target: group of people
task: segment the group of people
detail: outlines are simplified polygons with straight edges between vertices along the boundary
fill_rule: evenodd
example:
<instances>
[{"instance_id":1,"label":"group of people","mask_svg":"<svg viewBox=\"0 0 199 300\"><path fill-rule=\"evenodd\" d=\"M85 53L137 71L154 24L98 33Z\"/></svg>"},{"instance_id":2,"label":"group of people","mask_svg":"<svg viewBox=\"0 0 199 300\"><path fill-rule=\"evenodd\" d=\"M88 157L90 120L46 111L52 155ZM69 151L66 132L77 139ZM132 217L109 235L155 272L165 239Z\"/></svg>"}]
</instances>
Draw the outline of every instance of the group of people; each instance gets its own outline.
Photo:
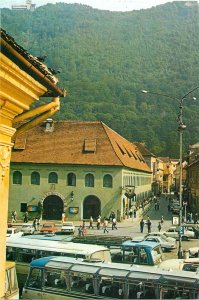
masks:
<instances>
[{"instance_id":1,"label":"group of people","mask_svg":"<svg viewBox=\"0 0 199 300\"><path fill-rule=\"evenodd\" d=\"M141 219L140 224L140 232L143 233L144 229L145 224L147 227L147 232L150 233L151 231L152 223L148 215L146 222L145 222L143 218ZM162 215L160 222L159 220L158 225L157 227L159 232L161 231L163 223L164 223L164 218Z\"/></svg>"},{"instance_id":2,"label":"group of people","mask_svg":"<svg viewBox=\"0 0 199 300\"><path fill-rule=\"evenodd\" d=\"M111 216L109 219L104 217L102 221L100 214L97 219L96 226L97 230L101 230L99 229L102 228L104 233L108 233L108 227L109 221L111 222L111 226L112 230L117 230L117 224L116 217L114 211L113 213L112 211ZM87 231L86 228L86 224L84 220L83 223L83 224L79 226L78 230L78 234L81 236L85 236ZM93 221L94 222L92 215L89 220L89 224L88 228L90 229L94 229Z\"/></svg>"}]
</instances>

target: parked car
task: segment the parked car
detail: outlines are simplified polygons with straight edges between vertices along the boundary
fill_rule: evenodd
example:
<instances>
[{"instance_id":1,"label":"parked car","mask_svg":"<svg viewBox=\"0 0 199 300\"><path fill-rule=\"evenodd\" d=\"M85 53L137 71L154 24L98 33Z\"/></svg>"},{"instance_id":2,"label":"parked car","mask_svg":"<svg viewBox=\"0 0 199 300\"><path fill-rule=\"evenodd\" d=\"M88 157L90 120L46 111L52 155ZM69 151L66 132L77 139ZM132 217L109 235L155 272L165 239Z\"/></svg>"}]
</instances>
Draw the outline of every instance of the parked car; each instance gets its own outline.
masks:
<instances>
[{"instance_id":1,"label":"parked car","mask_svg":"<svg viewBox=\"0 0 199 300\"><path fill-rule=\"evenodd\" d=\"M14 227L11 227L7 228L6 238L7 237L16 236L20 236L24 233L21 232L19 228Z\"/></svg>"},{"instance_id":2,"label":"parked car","mask_svg":"<svg viewBox=\"0 0 199 300\"><path fill-rule=\"evenodd\" d=\"M55 233L57 230L55 223L47 222L48 223L44 223L41 228L40 231L42 233Z\"/></svg>"},{"instance_id":3,"label":"parked car","mask_svg":"<svg viewBox=\"0 0 199 300\"><path fill-rule=\"evenodd\" d=\"M199 247L193 247L189 248L189 256L192 257L199 257Z\"/></svg>"},{"instance_id":4,"label":"parked car","mask_svg":"<svg viewBox=\"0 0 199 300\"><path fill-rule=\"evenodd\" d=\"M199 226L197 225L192 224L194 225L189 224L191 225L187 225L185 226L186 230L192 231L194 233L194 237L198 239L199 237Z\"/></svg>"},{"instance_id":5,"label":"parked car","mask_svg":"<svg viewBox=\"0 0 199 300\"><path fill-rule=\"evenodd\" d=\"M188 258L184 259L172 259L166 260L162 262L158 265L158 267L166 269L179 270L195 272L198 272L199 270L199 258Z\"/></svg>"},{"instance_id":6,"label":"parked car","mask_svg":"<svg viewBox=\"0 0 199 300\"><path fill-rule=\"evenodd\" d=\"M157 236L165 238L168 242L176 242L176 239L172 237L167 236L165 231L160 231L162 232L152 232L147 234L146 237L151 236Z\"/></svg>"},{"instance_id":7,"label":"parked car","mask_svg":"<svg viewBox=\"0 0 199 300\"><path fill-rule=\"evenodd\" d=\"M73 222L63 222L61 229L61 232L70 234L74 234L75 230L75 226L74 226Z\"/></svg>"},{"instance_id":8,"label":"parked car","mask_svg":"<svg viewBox=\"0 0 199 300\"><path fill-rule=\"evenodd\" d=\"M28 223L24 223L22 226L21 231L22 231L24 235L34 234L35 230L35 229L33 225Z\"/></svg>"},{"instance_id":9,"label":"parked car","mask_svg":"<svg viewBox=\"0 0 199 300\"><path fill-rule=\"evenodd\" d=\"M168 237L173 237L177 239L179 239L179 227L171 226L173 227L171 227L165 232ZM194 238L194 232L192 231L186 230L184 227L184 233L182 235L182 240L189 240L190 238Z\"/></svg>"},{"instance_id":10,"label":"parked car","mask_svg":"<svg viewBox=\"0 0 199 300\"><path fill-rule=\"evenodd\" d=\"M176 249L177 245L176 240L172 242L168 241L166 237L163 236L165 235L159 236L155 236L151 235L146 237L145 236L144 241L148 241L158 243L160 243L161 247L163 251L168 251Z\"/></svg>"}]
</instances>

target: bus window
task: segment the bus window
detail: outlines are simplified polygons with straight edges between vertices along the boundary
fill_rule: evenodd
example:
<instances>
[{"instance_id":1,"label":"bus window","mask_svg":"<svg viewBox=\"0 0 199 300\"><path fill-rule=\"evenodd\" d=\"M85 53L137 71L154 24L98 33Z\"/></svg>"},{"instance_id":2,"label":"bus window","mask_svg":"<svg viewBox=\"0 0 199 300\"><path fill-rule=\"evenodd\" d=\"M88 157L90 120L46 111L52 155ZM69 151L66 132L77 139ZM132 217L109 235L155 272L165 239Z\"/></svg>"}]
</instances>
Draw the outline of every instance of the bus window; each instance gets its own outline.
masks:
<instances>
[{"instance_id":1,"label":"bus window","mask_svg":"<svg viewBox=\"0 0 199 300\"><path fill-rule=\"evenodd\" d=\"M83 273L74 272L70 272L70 283L71 291L78 292L82 292L92 294L94 294L94 289L93 276L89 274Z\"/></svg>"},{"instance_id":2,"label":"bus window","mask_svg":"<svg viewBox=\"0 0 199 300\"><path fill-rule=\"evenodd\" d=\"M17 260L16 259L16 248L12 247L7 247L6 252L6 260L13 261Z\"/></svg>"},{"instance_id":3,"label":"bus window","mask_svg":"<svg viewBox=\"0 0 199 300\"><path fill-rule=\"evenodd\" d=\"M66 274L61 270L59 270L47 269L44 274L44 278L45 278L44 282L45 288L52 289L56 288L61 289L67 289L66 278Z\"/></svg>"},{"instance_id":4,"label":"bus window","mask_svg":"<svg viewBox=\"0 0 199 300\"><path fill-rule=\"evenodd\" d=\"M153 262L154 265L158 265L160 263L164 260L164 257L161 249L158 245L158 247L153 248L151 252L151 254Z\"/></svg>"},{"instance_id":5,"label":"bus window","mask_svg":"<svg viewBox=\"0 0 199 300\"><path fill-rule=\"evenodd\" d=\"M149 263L147 256L147 253L145 249L144 248L140 248L140 264L144 264L148 265Z\"/></svg>"},{"instance_id":6,"label":"bus window","mask_svg":"<svg viewBox=\"0 0 199 300\"><path fill-rule=\"evenodd\" d=\"M114 278L103 276L102 276L100 280L99 291L99 295L102 296L117 299L124 299L124 282L118 278L119 279L112 277Z\"/></svg>"},{"instance_id":7,"label":"bus window","mask_svg":"<svg viewBox=\"0 0 199 300\"><path fill-rule=\"evenodd\" d=\"M21 248L23 249L18 249L17 258L16 260L19 262L29 263L36 258L35 251L32 249L25 249Z\"/></svg>"},{"instance_id":8,"label":"bus window","mask_svg":"<svg viewBox=\"0 0 199 300\"><path fill-rule=\"evenodd\" d=\"M41 289L42 285L42 279L41 275L42 275L41 269L33 268L32 267L30 274L30 276L28 278L27 287L29 287L37 289Z\"/></svg>"}]
</instances>

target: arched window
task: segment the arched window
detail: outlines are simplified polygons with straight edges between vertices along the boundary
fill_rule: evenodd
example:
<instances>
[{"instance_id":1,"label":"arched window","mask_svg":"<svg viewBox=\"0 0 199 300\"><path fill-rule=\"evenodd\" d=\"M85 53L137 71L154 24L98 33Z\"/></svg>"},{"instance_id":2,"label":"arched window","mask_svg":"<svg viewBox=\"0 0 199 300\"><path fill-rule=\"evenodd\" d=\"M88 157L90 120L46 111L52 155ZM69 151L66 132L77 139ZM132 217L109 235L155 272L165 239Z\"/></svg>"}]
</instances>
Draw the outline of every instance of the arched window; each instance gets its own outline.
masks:
<instances>
[{"instance_id":1,"label":"arched window","mask_svg":"<svg viewBox=\"0 0 199 300\"><path fill-rule=\"evenodd\" d=\"M31 184L34 185L40 185L40 174L37 172L35 171L31 173Z\"/></svg>"},{"instance_id":2,"label":"arched window","mask_svg":"<svg viewBox=\"0 0 199 300\"><path fill-rule=\"evenodd\" d=\"M76 175L73 173L69 173L67 176L67 185L70 186L76 186Z\"/></svg>"},{"instance_id":3,"label":"arched window","mask_svg":"<svg viewBox=\"0 0 199 300\"><path fill-rule=\"evenodd\" d=\"M14 171L13 174L13 184L22 184L22 173L19 171Z\"/></svg>"},{"instance_id":4,"label":"arched window","mask_svg":"<svg viewBox=\"0 0 199 300\"><path fill-rule=\"evenodd\" d=\"M94 187L94 177L91 173L87 173L89 174L86 174L85 179L85 186L88 187Z\"/></svg>"},{"instance_id":5,"label":"arched window","mask_svg":"<svg viewBox=\"0 0 199 300\"><path fill-rule=\"evenodd\" d=\"M113 184L112 180L112 176L108 174L106 174L105 176L104 174L103 181L103 187L107 187L112 188L112 184Z\"/></svg>"},{"instance_id":6,"label":"arched window","mask_svg":"<svg viewBox=\"0 0 199 300\"><path fill-rule=\"evenodd\" d=\"M48 179L48 183L58 183L58 176L56 172L52 172L50 173L49 174Z\"/></svg>"}]
</instances>

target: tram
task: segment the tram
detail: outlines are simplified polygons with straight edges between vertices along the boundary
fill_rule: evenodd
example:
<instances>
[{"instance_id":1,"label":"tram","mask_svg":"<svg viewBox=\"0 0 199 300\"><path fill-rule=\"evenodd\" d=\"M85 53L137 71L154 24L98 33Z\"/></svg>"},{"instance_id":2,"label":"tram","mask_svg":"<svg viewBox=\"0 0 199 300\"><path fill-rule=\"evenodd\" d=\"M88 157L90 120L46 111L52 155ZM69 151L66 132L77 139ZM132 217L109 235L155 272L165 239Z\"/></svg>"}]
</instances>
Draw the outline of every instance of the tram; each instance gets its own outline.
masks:
<instances>
[{"instance_id":1,"label":"tram","mask_svg":"<svg viewBox=\"0 0 199 300\"><path fill-rule=\"evenodd\" d=\"M148 266L147 268L139 265L130 265L118 263L105 263L92 260L77 259L66 257L45 257L31 262L29 274L23 290L23 299L56 299L60 300L65 299L144 299L198 299L199 293L199 275L191 272L165 270Z\"/></svg>"}]
</instances>

